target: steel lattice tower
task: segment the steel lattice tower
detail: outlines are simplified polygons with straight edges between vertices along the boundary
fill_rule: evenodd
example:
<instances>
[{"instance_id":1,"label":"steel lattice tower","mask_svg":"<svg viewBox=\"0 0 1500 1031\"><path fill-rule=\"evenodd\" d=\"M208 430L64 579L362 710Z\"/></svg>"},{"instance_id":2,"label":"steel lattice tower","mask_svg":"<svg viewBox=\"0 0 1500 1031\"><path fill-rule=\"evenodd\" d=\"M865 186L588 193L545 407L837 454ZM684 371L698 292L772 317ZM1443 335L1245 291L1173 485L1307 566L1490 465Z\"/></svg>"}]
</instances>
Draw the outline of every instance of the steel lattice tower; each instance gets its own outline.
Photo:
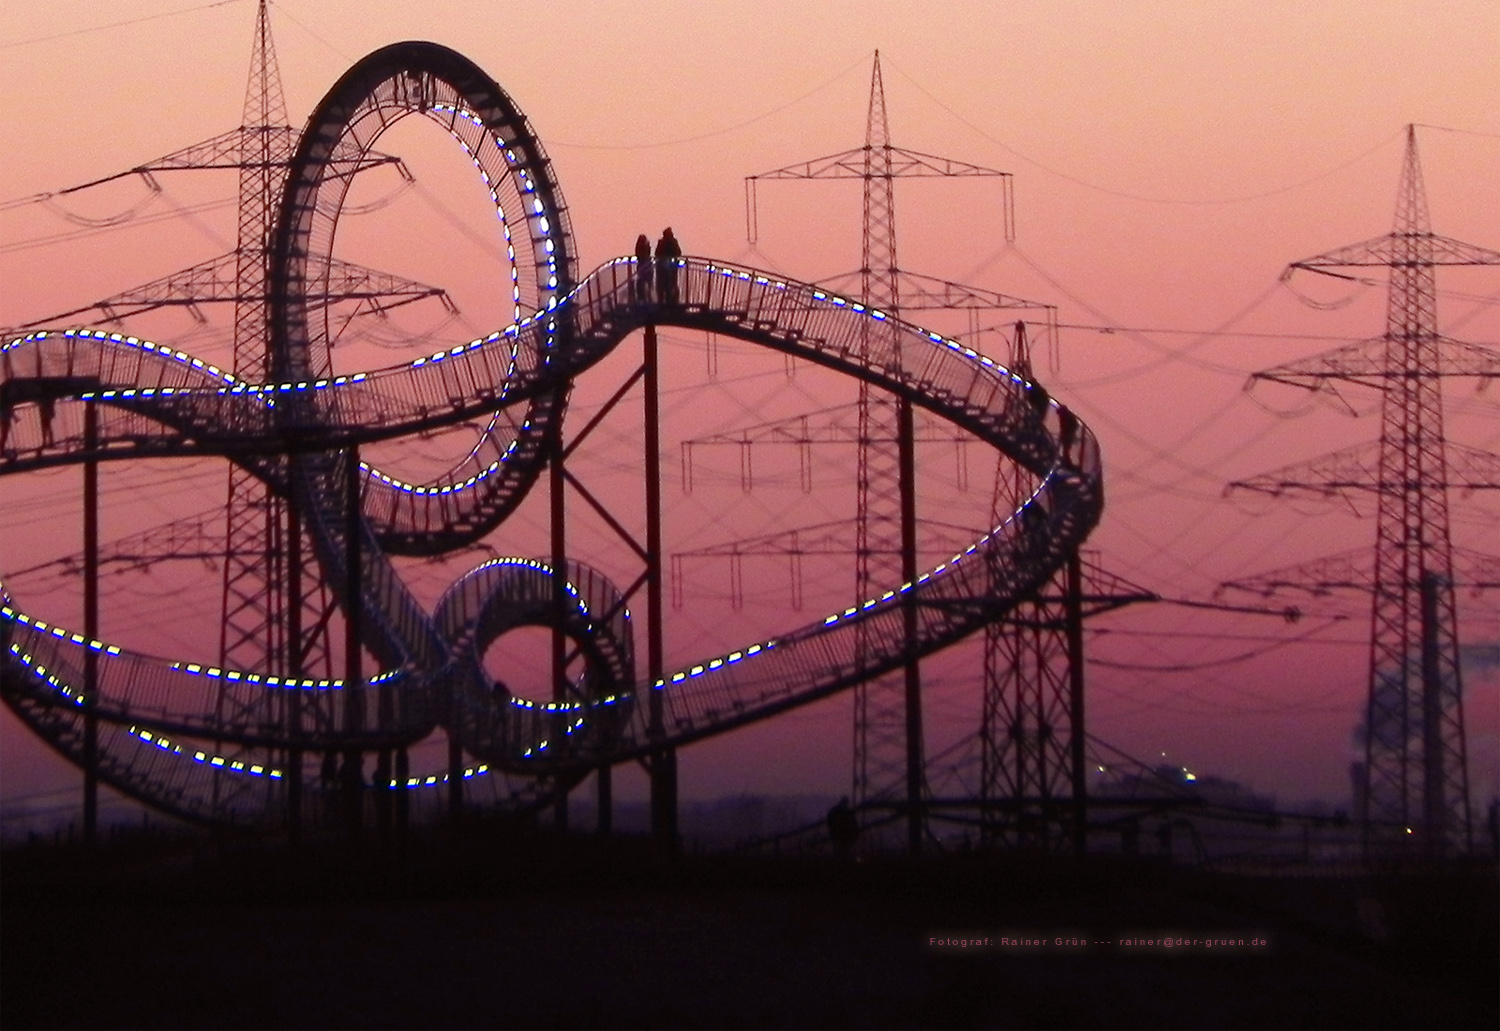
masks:
<instances>
[{"instance_id":1,"label":"steel lattice tower","mask_svg":"<svg viewBox=\"0 0 1500 1031\"><path fill-rule=\"evenodd\" d=\"M1068 567L1054 576L1036 598L1017 607L1008 618L986 625L984 641L982 711L980 731L980 800L1009 808L1004 822L992 808L983 811L982 835L988 839L1005 836L1000 829L1009 825L1014 844L1047 846L1060 824L1050 805L1073 796L1071 674L1081 663L1073 661L1070 634L1073 592L1068 590L1074 561ZM1034 478L1016 463L999 463L991 505L991 523L996 526L1015 511L1035 488ZM1032 378L1030 351L1023 322L1017 324L1009 358L1010 370L1028 380ZM1056 603L1042 596L1050 592L1060 600Z\"/></svg>"},{"instance_id":2,"label":"steel lattice tower","mask_svg":"<svg viewBox=\"0 0 1500 1031\"><path fill-rule=\"evenodd\" d=\"M1447 442L1444 431L1441 379L1453 376L1500 377L1500 355L1439 335L1434 270L1443 265L1498 265L1500 253L1433 234L1413 126L1409 126L1393 229L1389 234L1300 261L1288 267L1335 275L1340 268L1381 267L1389 268L1386 331L1381 338L1258 374L1257 378L1335 392L1340 381L1382 390L1380 442L1231 485L1276 494L1299 490L1327 495L1373 491L1376 507L1376 538L1371 574L1343 578L1373 592L1367 708L1362 732L1364 747L1362 817L1366 856L1409 851L1414 838L1419 852L1433 858L1471 845L1472 828L1468 787L1448 496L1449 488L1500 488L1500 460Z\"/></svg>"},{"instance_id":3,"label":"steel lattice tower","mask_svg":"<svg viewBox=\"0 0 1500 1031\"><path fill-rule=\"evenodd\" d=\"M984 840L1032 848L1085 850L1087 800L1083 623L1086 618L1133 603L1159 600L1151 593L1103 570L1096 562L1076 552L1033 596L985 628L979 752L981 836ZM991 505L992 526L1011 516L1036 488L1035 479L1016 463L999 462ZM1034 375L1025 323L1016 323L1008 368L1029 381Z\"/></svg>"},{"instance_id":4,"label":"steel lattice tower","mask_svg":"<svg viewBox=\"0 0 1500 1031\"><path fill-rule=\"evenodd\" d=\"M856 600L870 598L886 585L909 582L916 577L914 509L909 511L912 469L911 409L909 401L880 394L860 380L858 402L856 556ZM921 780L920 671L913 660L899 677L891 675L855 688L853 798L857 806L906 775L909 805L920 802ZM862 161L863 209L861 290L865 303L898 317L900 309L891 144L878 52L874 59ZM896 348L894 332L867 320L861 344L867 356ZM869 644L861 641L860 654L868 652Z\"/></svg>"},{"instance_id":5,"label":"steel lattice tower","mask_svg":"<svg viewBox=\"0 0 1500 1031\"><path fill-rule=\"evenodd\" d=\"M288 120L265 0L260 1L239 139L241 149L237 244L235 254L236 301L233 346L234 372L240 378L257 383L269 374L268 278L271 243L279 201L296 138L288 129ZM281 639L285 623L280 610L286 599L283 543L278 529L283 524L282 506L255 476L231 462L228 479L220 654L220 664L227 668L267 668L274 664L291 672L285 641Z\"/></svg>"},{"instance_id":6,"label":"steel lattice tower","mask_svg":"<svg viewBox=\"0 0 1500 1031\"><path fill-rule=\"evenodd\" d=\"M235 169L239 178L236 250L88 305L28 323L38 326L87 312L111 324L158 309L180 306L196 313L199 305L233 302L235 313L232 364L236 377L249 383L270 379L269 273L272 233L299 131L289 125L265 0L260 0L241 126L123 172L59 191L64 195L135 174L157 193L156 173ZM275 497L258 479L231 462L228 477L225 535L222 545L221 620L217 664L223 668L293 675L316 672L333 675L327 628L335 601L314 569L301 570L306 540L284 500ZM308 297L318 311L348 300L376 313L427 298L439 299L450 311L454 308L442 289L333 258L314 269L322 288ZM182 557L181 541L201 539L203 526L177 525L109 544L100 561L150 562ZM215 715L229 725L274 723L293 717L290 711L270 711L279 702L268 692L253 710L242 710L221 692ZM345 149L332 156L342 174L352 175L388 163L409 177L397 158Z\"/></svg>"},{"instance_id":7,"label":"steel lattice tower","mask_svg":"<svg viewBox=\"0 0 1500 1031\"><path fill-rule=\"evenodd\" d=\"M234 169L239 178L236 250L83 307L34 321L35 326L78 314L98 312L110 323L162 308L234 303L233 370L243 382L269 379L268 276L271 236L298 133L288 122L265 0L260 0L241 126L116 175L60 191L66 194L129 175L139 175L156 191L153 173ZM294 591L285 565L298 547L286 525L285 504L269 495L258 479L231 464L228 487L219 664L227 668L291 671L317 664L329 671L325 629L321 638L309 628L324 624L331 601L322 582L311 576ZM316 269L318 281L327 287L308 298L320 311L342 301L353 301L372 313L432 297L453 308L441 289L336 259ZM388 163L407 175L397 159L374 153L361 155L351 150L334 155L341 173L351 175ZM290 619L297 600L309 610ZM297 632L304 614L307 632Z\"/></svg>"},{"instance_id":8,"label":"steel lattice tower","mask_svg":"<svg viewBox=\"0 0 1500 1031\"><path fill-rule=\"evenodd\" d=\"M897 177L1001 176L1007 186L1005 206L1007 237L1011 235L1011 211L1008 173L895 147L891 142L878 50L873 61L864 146L750 177L748 199L753 209L753 185L759 179L859 179L863 188L862 258L858 284L864 304L895 317L903 310L902 281L910 278L924 307L1045 307L1021 300L987 293L902 272L897 259L894 182ZM856 603L875 596L889 585L911 581L917 574L913 413L909 401L884 395L861 382L857 401ZM903 670L855 688L853 796L856 805L871 800L904 782L909 817L909 845L914 852L920 848L923 772L919 666L914 660ZM864 329L860 343L865 355L900 364L895 334L884 322Z\"/></svg>"}]
</instances>

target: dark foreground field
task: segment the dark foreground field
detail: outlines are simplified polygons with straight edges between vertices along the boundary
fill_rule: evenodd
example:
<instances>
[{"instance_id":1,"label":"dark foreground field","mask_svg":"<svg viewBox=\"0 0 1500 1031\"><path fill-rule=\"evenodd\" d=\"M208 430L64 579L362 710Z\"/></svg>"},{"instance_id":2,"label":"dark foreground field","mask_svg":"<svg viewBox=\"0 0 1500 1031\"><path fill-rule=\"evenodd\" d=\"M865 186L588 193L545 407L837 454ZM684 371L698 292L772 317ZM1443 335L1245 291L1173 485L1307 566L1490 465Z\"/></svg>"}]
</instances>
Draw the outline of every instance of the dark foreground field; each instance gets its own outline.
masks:
<instances>
[{"instance_id":1,"label":"dark foreground field","mask_svg":"<svg viewBox=\"0 0 1500 1031\"><path fill-rule=\"evenodd\" d=\"M112 843L97 854L49 847L7 851L0 872L0 1022L4 1027L363 1028L598 1027L1447 1028L1500 1026L1500 966L1495 869L1402 878L1251 879L1184 871L1139 861L953 856L921 862L662 857L639 841L595 842L476 830L462 847L419 839L402 859L371 841L359 850L307 846L298 851L141 841Z\"/></svg>"}]
</instances>

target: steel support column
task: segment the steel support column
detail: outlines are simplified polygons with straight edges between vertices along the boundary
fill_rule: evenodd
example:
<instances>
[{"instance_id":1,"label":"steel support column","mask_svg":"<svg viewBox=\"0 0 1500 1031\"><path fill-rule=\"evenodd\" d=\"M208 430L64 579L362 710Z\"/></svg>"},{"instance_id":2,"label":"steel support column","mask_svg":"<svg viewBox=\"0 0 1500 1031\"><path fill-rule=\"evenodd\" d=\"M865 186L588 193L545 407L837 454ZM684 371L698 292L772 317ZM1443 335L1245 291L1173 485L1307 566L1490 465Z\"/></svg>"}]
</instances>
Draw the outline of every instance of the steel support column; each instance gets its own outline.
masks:
<instances>
[{"instance_id":1,"label":"steel support column","mask_svg":"<svg viewBox=\"0 0 1500 1031\"><path fill-rule=\"evenodd\" d=\"M288 676L299 679L303 676L302 619L303 607L302 584L302 532L300 510L295 491L289 491L285 508L287 543L287 589L289 594L287 612ZM287 752L286 764L287 800L287 828L289 844L298 844L302 829L303 751L299 743L301 728L301 691L286 691L286 729L292 745ZM289 480L294 482L296 458L288 458Z\"/></svg>"},{"instance_id":2,"label":"steel support column","mask_svg":"<svg viewBox=\"0 0 1500 1031\"><path fill-rule=\"evenodd\" d=\"M360 540L362 524L361 510L361 477L357 446L350 446L346 452L345 489L346 582L345 589L345 734L360 734L364 729L364 702L362 659L362 600L363 596ZM340 780L346 834L352 839L360 836L363 812L363 757L359 747L345 748Z\"/></svg>"},{"instance_id":3,"label":"steel support column","mask_svg":"<svg viewBox=\"0 0 1500 1031\"><path fill-rule=\"evenodd\" d=\"M88 845L97 842L98 805L98 728L97 713L98 673L97 652L91 647L84 650L84 678L85 700L83 720L83 838ZM91 642L99 640L99 535L98 514L99 500L97 459L90 457L84 464L83 491L84 581L84 636ZM85 449L92 456L98 445L98 417L96 401L85 402Z\"/></svg>"},{"instance_id":4,"label":"steel support column","mask_svg":"<svg viewBox=\"0 0 1500 1031\"><path fill-rule=\"evenodd\" d=\"M920 666L911 649L918 635L918 613L909 593L903 609L903 628L908 652L904 667L906 736L906 799L908 822L908 851L913 858L921 854L924 828L923 798L924 782L924 761ZM903 396L897 403L897 438L899 458L901 558L902 583L914 583L917 577L915 490L915 441L913 411L910 401Z\"/></svg>"},{"instance_id":5,"label":"steel support column","mask_svg":"<svg viewBox=\"0 0 1500 1031\"><path fill-rule=\"evenodd\" d=\"M1065 570L1064 612L1069 672L1069 733L1071 780L1072 824L1072 844L1075 854L1082 855L1087 851L1087 798L1085 708L1085 660L1083 634L1082 588L1082 572L1080 554L1075 549L1068 557Z\"/></svg>"},{"instance_id":6,"label":"steel support column","mask_svg":"<svg viewBox=\"0 0 1500 1031\"><path fill-rule=\"evenodd\" d=\"M553 687L552 696L554 701L565 702L568 694L567 674L568 650L563 624L569 603L566 578L567 563L566 544L566 486L564 462L565 453L562 424L560 419L552 435L552 459L549 466L550 508L550 539L553 595L553 604L557 614L551 634L551 674ZM554 823L559 830L567 830L570 805L566 789L559 792L554 804ZM560 747L566 747L564 735L553 734Z\"/></svg>"},{"instance_id":7,"label":"steel support column","mask_svg":"<svg viewBox=\"0 0 1500 1031\"><path fill-rule=\"evenodd\" d=\"M643 383L648 635L648 660L647 683L653 685L649 695L650 733L658 737L664 734L663 695L653 687L663 678L665 668L662 590L662 531L658 338L655 324L647 324L644 331L643 350ZM674 850L678 843L677 763L675 749L666 749L652 755L648 767L651 784L651 813L653 834L658 842Z\"/></svg>"}]
</instances>

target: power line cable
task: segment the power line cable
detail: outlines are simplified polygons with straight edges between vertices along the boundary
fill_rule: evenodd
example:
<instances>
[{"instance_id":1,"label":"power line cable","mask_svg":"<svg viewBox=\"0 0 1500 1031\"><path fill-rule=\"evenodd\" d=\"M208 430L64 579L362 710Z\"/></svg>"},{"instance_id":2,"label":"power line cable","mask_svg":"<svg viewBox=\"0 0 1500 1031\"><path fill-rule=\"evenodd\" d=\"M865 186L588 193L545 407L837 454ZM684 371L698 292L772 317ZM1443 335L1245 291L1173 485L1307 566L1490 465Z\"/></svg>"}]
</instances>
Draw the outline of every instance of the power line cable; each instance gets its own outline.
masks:
<instances>
[{"instance_id":1,"label":"power line cable","mask_svg":"<svg viewBox=\"0 0 1500 1031\"><path fill-rule=\"evenodd\" d=\"M1500 139L1500 133L1494 133L1443 126L1427 123L1413 123L1416 127L1457 134L1494 139Z\"/></svg>"},{"instance_id":2,"label":"power line cable","mask_svg":"<svg viewBox=\"0 0 1500 1031\"><path fill-rule=\"evenodd\" d=\"M343 59L347 63L352 65L356 59L332 43L296 17L282 4L274 2L270 5L283 15L296 26L306 32L336 55Z\"/></svg>"},{"instance_id":3,"label":"power line cable","mask_svg":"<svg viewBox=\"0 0 1500 1031\"><path fill-rule=\"evenodd\" d=\"M171 210L142 216L110 226L75 229L42 237L34 237L0 245L0 254L13 253L100 234L117 232L126 229L150 225L158 222L226 208L237 204L236 198L224 198L186 206L176 206Z\"/></svg>"},{"instance_id":4,"label":"power line cable","mask_svg":"<svg viewBox=\"0 0 1500 1031\"><path fill-rule=\"evenodd\" d=\"M828 88L855 68L864 65L866 58L861 56L819 85L796 97L735 124L693 135L673 139L630 144L591 144L554 140L549 140L549 146L586 150L615 151L631 151L661 148L695 142L727 134L764 120L772 116L797 105Z\"/></svg>"},{"instance_id":5,"label":"power line cable","mask_svg":"<svg viewBox=\"0 0 1500 1031\"><path fill-rule=\"evenodd\" d=\"M0 42L0 51L44 42L48 42L138 24L161 20L191 13L244 2L246 0L214 0L214 2L197 5L193 7L88 27L24 39L5 42Z\"/></svg>"},{"instance_id":6,"label":"power line cable","mask_svg":"<svg viewBox=\"0 0 1500 1031\"><path fill-rule=\"evenodd\" d=\"M1239 664L1280 650L1291 645L1306 642L1315 634L1326 628L1319 626L1311 629L1301 634L1268 644L1260 648L1248 650L1235 655L1192 663L1150 664L1122 662L1091 657L1087 662L1106 668L1151 672L1191 672Z\"/></svg>"},{"instance_id":7,"label":"power line cable","mask_svg":"<svg viewBox=\"0 0 1500 1031\"><path fill-rule=\"evenodd\" d=\"M1039 161L995 137L964 117L937 97L897 64L890 62L914 87L936 105L973 132L1023 161L1051 175L1104 194L1130 200L1149 203L1185 206L1217 206L1244 203L1293 191L1330 177L1364 160L1403 134L1404 127L1350 158L1324 171L1290 184L1251 194L1219 198L1178 198L1144 195L1109 187L1069 174Z\"/></svg>"}]
</instances>

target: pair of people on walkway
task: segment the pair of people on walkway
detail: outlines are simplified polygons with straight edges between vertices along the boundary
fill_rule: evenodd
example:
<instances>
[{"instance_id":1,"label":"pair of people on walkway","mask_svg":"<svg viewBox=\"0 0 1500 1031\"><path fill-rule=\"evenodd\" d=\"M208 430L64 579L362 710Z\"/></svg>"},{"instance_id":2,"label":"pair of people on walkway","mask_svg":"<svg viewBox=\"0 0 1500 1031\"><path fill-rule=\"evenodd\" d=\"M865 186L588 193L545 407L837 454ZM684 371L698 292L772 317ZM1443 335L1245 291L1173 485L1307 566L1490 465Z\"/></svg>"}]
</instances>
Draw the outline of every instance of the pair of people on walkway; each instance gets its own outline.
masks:
<instances>
[{"instance_id":1,"label":"pair of people on walkway","mask_svg":"<svg viewBox=\"0 0 1500 1031\"><path fill-rule=\"evenodd\" d=\"M654 284L658 292L658 299L663 304L675 305L679 303L678 281L679 267L677 259L681 258L682 251L672 229L667 227L655 245L654 260L649 238L644 233L638 236L635 251L637 261L634 294L636 301L641 302L648 300Z\"/></svg>"}]
</instances>

